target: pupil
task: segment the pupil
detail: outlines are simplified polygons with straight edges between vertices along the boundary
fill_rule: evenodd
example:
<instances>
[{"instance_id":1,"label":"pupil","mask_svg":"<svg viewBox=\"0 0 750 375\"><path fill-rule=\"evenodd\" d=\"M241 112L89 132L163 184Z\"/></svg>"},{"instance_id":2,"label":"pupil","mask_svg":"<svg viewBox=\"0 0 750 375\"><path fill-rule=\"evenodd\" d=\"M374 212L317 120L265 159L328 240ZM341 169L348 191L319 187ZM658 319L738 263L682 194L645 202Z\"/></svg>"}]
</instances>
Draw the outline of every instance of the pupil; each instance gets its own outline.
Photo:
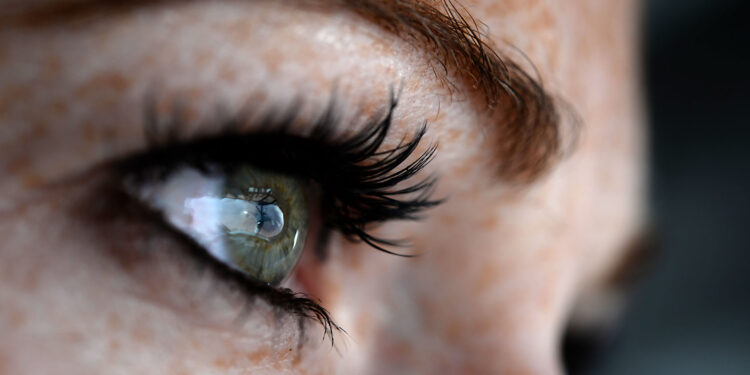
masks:
<instances>
[{"instance_id":1,"label":"pupil","mask_svg":"<svg viewBox=\"0 0 750 375\"><path fill-rule=\"evenodd\" d=\"M262 231L264 222L264 215L263 213L265 205L260 204L262 205L259 205L257 210L256 213L256 232L259 233Z\"/></svg>"}]
</instances>

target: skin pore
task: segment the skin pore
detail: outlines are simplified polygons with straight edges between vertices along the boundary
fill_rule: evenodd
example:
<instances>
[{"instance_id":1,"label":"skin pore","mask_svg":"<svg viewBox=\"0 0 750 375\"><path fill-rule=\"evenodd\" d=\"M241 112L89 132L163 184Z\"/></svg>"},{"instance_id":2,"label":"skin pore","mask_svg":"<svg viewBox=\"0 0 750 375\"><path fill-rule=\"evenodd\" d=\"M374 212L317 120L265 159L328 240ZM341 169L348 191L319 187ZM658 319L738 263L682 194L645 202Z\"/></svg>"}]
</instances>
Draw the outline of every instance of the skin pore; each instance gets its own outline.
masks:
<instances>
[{"instance_id":1,"label":"skin pore","mask_svg":"<svg viewBox=\"0 0 750 375\"><path fill-rule=\"evenodd\" d=\"M643 228L643 139L638 97L636 54L637 4L633 1L479 0L462 2L461 11L477 20L489 46L539 80L558 106L561 157L553 158L544 172L526 180L501 172L518 155L498 152L508 135L503 125L508 110L501 99L489 109L486 94L466 73L466 65L454 64L418 37L408 37L369 14L333 1L137 1L125 6L60 0L6 1L9 8L0 17L0 215L0 373L309 374L452 373L561 374L560 336L571 318L587 322L610 318L609 309L590 297L608 295L607 278L627 254L628 243ZM439 152L419 177L435 174L440 178L435 196L448 199L418 221L383 223L376 232L411 239L414 258L395 257L333 234L323 261L307 250L291 277L282 285L316 298L346 332L334 332L335 348L323 336L323 328L313 320L304 323L261 300L248 297L186 255L181 243L112 203L92 214L106 199L100 187L111 178L108 162L146 151L142 109L150 96L164 113L178 105L184 110L185 133L215 133L211 120L218 110L233 113L248 109L286 108L299 101L302 118L320 113L334 96L343 118L368 118L387 105L390 90L399 92L393 126L385 142L392 147L426 121L429 126L420 150L437 143ZM445 2L425 2L445 12Z\"/></svg>"}]
</instances>

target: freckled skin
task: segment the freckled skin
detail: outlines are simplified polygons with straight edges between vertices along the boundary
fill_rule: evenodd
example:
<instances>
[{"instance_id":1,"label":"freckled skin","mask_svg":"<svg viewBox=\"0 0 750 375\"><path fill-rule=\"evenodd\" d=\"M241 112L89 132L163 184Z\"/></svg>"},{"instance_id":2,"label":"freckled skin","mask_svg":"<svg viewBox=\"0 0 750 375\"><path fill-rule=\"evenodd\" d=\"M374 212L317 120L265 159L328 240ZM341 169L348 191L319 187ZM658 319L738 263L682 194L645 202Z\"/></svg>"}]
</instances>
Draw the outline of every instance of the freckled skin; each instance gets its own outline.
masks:
<instances>
[{"instance_id":1,"label":"freckled skin","mask_svg":"<svg viewBox=\"0 0 750 375\"><path fill-rule=\"evenodd\" d=\"M455 100L429 65L430 58L412 45L352 13L326 7L316 10L282 2L172 2L136 7L114 14L41 26L4 22L0 30L0 264L0 374L67 373L326 374L439 373L561 374L558 343L562 329L581 297L597 288L621 257L627 241L643 224L643 144L635 62L636 5L630 1L472 1L465 2L468 11L487 26L493 45L517 58L509 44L519 49L535 64L548 90L569 102L583 121L578 141L566 159L530 186L514 186L493 180L485 162L491 157L492 121L473 101ZM118 218L117 212L102 220L91 220L84 212L98 201L95 187L103 174L101 163L144 148L142 129L143 99L148 95L185 102L187 120L207 119L220 106L234 111L248 104L287 103L303 97L306 114L326 103L335 86L344 108L371 114L384 105L391 86L403 87L389 143L396 143L425 119L431 123L425 144L438 141L439 153L427 170L442 176L437 195L449 197L448 202L429 212L424 222L384 224L378 231L395 237L410 236L420 257L409 259L394 257L334 236L327 261L321 264L309 250L286 286L315 295L348 333L336 335L336 350L320 338L323 332L313 323L307 324L303 338L293 318L275 315L265 302L248 303L181 255L179 245L152 230L149 223ZM576 133L569 123L562 128L567 138Z\"/></svg>"}]
</instances>

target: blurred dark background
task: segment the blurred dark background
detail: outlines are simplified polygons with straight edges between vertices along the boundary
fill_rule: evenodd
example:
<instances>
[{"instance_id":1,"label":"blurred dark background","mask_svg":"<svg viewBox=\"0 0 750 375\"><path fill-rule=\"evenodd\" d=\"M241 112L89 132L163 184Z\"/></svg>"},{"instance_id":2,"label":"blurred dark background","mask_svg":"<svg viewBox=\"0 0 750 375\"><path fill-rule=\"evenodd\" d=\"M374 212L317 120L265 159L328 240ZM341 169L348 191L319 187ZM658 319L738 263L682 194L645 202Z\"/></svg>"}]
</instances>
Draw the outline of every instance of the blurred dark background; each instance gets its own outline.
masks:
<instances>
[{"instance_id":1,"label":"blurred dark background","mask_svg":"<svg viewBox=\"0 0 750 375\"><path fill-rule=\"evenodd\" d=\"M587 374L626 375L657 374L750 374L750 150L750 1L714 0L646 0L644 47L645 84L651 131L651 205L659 242L659 254L638 286L619 332Z\"/></svg>"}]
</instances>

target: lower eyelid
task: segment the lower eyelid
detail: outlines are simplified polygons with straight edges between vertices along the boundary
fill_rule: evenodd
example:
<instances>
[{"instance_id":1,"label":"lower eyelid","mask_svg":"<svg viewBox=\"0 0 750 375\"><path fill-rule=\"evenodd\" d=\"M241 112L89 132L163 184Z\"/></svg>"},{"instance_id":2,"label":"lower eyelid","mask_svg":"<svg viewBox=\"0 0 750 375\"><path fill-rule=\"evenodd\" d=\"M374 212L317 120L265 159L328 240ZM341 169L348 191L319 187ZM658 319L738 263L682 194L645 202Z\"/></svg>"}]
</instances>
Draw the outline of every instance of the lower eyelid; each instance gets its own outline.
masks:
<instances>
[{"instance_id":1,"label":"lower eyelid","mask_svg":"<svg viewBox=\"0 0 750 375\"><path fill-rule=\"evenodd\" d=\"M305 321L318 321L327 332L338 329L323 308L313 301L293 292L251 282L212 258L163 222L159 216L142 206L127 194L119 183L121 176L115 174L91 184L79 183L85 192L76 194L70 205L70 217L91 230L91 239L103 257L107 257L133 282L128 285L128 293L137 298L173 311L176 316L189 320L193 325L226 329L232 331L239 329L237 325L247 319L270 318L275 321L290 319L303 320L291 327L306 327Z\"/></svg>"}]
</instances>

